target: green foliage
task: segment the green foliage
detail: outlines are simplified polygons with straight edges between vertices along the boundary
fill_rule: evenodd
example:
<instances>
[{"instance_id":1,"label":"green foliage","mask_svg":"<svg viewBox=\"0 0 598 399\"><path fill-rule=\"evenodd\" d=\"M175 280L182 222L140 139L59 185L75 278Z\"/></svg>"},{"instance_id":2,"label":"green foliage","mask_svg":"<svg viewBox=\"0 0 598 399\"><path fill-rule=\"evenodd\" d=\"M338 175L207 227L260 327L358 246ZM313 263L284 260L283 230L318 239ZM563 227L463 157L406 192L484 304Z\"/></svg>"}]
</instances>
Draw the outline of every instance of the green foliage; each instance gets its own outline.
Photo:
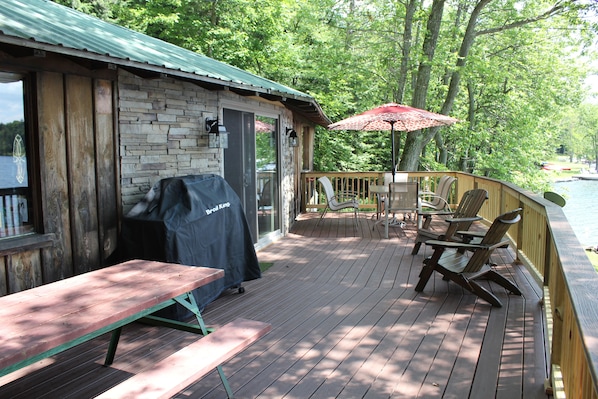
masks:
<instances>
[{"instance_id":1,"label":"green foliage","mask_svg":"<svg viewBox=\"0 0 598 399\"><path fill-rule=\"evenodd\" d=\"M422 147L409 150L418 151L420 168L468 170L513 182L538 191L544 183L536 165L563 143L575 156L596 157L596 121L589 116L593 110L581 115L582 85L587 63L596 58L593 47L597 27L580 17L596 10L598 3L566 0L560 2L507 0L444 2L438 42L430 59L424 57L423 42L434 2L386 0L355 1L341 0L63 0L67 4L118 23L290 86L314 96L333 122L386 102L395 101L411 104L420 69L430 67L424 102L427 109L437 112L441 110L462 120L457 125L439 130L434 140L425 131L417 135ZM390 170L390 141L388 132L331 132L318 127L315 146L315 168L323 171L346 170ZM472 36L465 37L468 26L476 26ZM480 14L474 14L475 7L485 4ZM405 136L403 132L400 149L405 149ZM413 15L407 13L410 4L414 4ZM568 115L568 109L581 111Z\"/></svg>"},{"instance_id":2,"label":"green foliage","mask_svg":"<svg viewBox=\"0 0 598 399\"><path fill-rule=\"evenodd\" d=\"M24 139L24 121L15 121L7 123L0 123L0 156L13 156L13 146L14 140L16 135L20 135Z\"/></svg>"},{"instance_id":3,"label":"green foliage","mask_svg":"<svg viewBox=\"0 0 598 399\"><path fill-rule=\"evenodd\" d=\"M558 142L564 146L567 156L572 160L591 162L598 160L598 104L592 103L585 103L578 107L571 107L564 110L562 116L555 125L555 131L558 138Z\"/></svg>"},{"instance_id":4,"label":"green foliage","mask_svg":"<svg viewBox=\"0 0 598 399\"><path fill-rule=\"evenodd\" d=\"M479 35L462 72L463 77L467 82L467 92L462 92L456 103L457 108L469 107L469 123L443 130L444 143L451 156L447 164L450 168L457 169L461 159L469 159L474 165L474 172L513 182L522 186L537 191L547 184L538 172L537 163L549 156L560 143L554 131L562 110L581 101L581 82L585 72L576 61L576 55L570 49L581 47L577 36L568 34L569 27L562 18L555 17L548 21L542 21L516 29L497 30L493 34ZM480 31L508 24L538 12L528 7L519 10L503 6L498 10L488 10L488 18L481 22ZM555 41L553 32L562 30L563 34ZM492 2L490 8L498 4Z\"/></svg>"},{"instance_id":5,"label":"green foliage","mask_svg":"<svg viewBox=\"0 0 598 399\"><path fill-rule=\"evenodd\" d=\"M598 253L597 253L593 250L586 250L586 252L590 261L594 267L595 270L598 271Z\"/></svg>"},{"instance_id":6,"label":"green foliage","mask_svg":"<svg viewBox=\"0 0 598 399\"><path fill-rule=\"evenodd\" d=\"M256 121L262 122L269 127L267 131L263 130L256 132L256 165L259 170L269 164L276 164L277 147L276 130L276 119L261 116L257 116Z\"/></svg>"},{"instance_id":7,"label":"green foliage","mask_svg":"<svg viewBox=\"0 0 598 399\"><path fill-rule=\"evenodd\" d=\"M88 14L93 15L101 19L108 20L112 19L112 9L118 4L119 0L52 0L55 2L74 9L81 12Z\"/></svg>"},{"instance_id":8,"label":"green foliage","mask_svg":"<svg viewBox=\"0 0 598 399\"><path fill-rule=\"evenodd\" d=\"M354 147L346 142L346 139L342 138L338 132L323 130L319 130L316 135L314 151L314 169L322 171L356 171L360 170L359 166L354 161Z\"/></svg>"}]
</instances>

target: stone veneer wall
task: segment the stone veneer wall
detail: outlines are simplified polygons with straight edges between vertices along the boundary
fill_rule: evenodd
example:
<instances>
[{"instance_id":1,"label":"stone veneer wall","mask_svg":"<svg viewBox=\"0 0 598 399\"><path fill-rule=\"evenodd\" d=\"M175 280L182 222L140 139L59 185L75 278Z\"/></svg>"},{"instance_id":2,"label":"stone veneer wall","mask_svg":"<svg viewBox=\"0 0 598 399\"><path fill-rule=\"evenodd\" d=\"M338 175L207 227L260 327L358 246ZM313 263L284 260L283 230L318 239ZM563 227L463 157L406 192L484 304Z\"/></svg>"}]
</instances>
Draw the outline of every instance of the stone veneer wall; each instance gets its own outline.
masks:
<instances>
[{"instance_id":1,"label":"stone veneer wall","mask_svg":"<svg viewBox=\"0 0 598 399\"><path fill-rule=\"evenodd\" d=\"M121 72L119 76L119 118L121 169L121 185L123 212L125 213L142 198L156 182L163 178L190 174L209 173L221 174L221 150L208 148L203 124L204 118L217 116L217 95L194 84L168 78L156 79L144 79L126 72Z\"/></svg>"},{"instance_id":2,"label":"stone veneer wall","mask_svg":"<svg viewBox=\"0 0 598 399\"><path fill-rule=\"evenodd\" d=\"M283 235L287 232L295 217L293 213L294 185L296 171L294 157L298 155L288 145L285 130L293 125L293 115L289 110L273 102L263 101L253 97L242 97L228 91L216 92L208 91L194 84L170 78L145 79L121 70L118 83L119 109L118 123L120 134L121 186L123 213L127 213L149 190L161 178L191 174L213 173L223 175L224 166L222 150L209 148L204 126L205 117L221 117L219 110L223 107L235 109L230 104L237 103L242 108L256 114L279 114L282 145L281 164Z\"/></svg>"}]
</instances>

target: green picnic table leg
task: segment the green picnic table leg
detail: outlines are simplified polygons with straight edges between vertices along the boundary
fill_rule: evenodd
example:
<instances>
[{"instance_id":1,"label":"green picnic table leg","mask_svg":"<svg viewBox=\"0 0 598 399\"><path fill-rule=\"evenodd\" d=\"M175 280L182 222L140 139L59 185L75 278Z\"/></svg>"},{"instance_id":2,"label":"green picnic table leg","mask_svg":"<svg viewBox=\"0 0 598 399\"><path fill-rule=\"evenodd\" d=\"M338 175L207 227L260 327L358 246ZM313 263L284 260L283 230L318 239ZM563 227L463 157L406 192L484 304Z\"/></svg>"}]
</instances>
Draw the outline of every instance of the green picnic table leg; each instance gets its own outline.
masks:
<instances>
[{"instance_id":1,"label":"green picnic table leg","mask_svg":"<svg viewBox=\"0 0 598 399\"><path fill-rule=\"evenodd\" d=\"M104 366L108 366L112 364L114 359L117 347L120 337L122 331L122 327L120 327L112 331L111 339L109 345L108 350L104 364Z\"/></svg>"},{"instance_id":2,"label":"green picnic table leg","mask_svg":"<svg viewBox=\"0 0 598 399\"><path fill-rule=\"evenodd\" d=\"M203 335L207 335L210 331L207 329L198 307L194 297L191 293L187 293L183 298L179 297L175 298L176 301L180 303L195 314L197 320ZM216 371L217 370L226 392L229 399L232 399L234 396L231 388L221 366L220 365L216 367Z\"/></svg>"}]
</instances>

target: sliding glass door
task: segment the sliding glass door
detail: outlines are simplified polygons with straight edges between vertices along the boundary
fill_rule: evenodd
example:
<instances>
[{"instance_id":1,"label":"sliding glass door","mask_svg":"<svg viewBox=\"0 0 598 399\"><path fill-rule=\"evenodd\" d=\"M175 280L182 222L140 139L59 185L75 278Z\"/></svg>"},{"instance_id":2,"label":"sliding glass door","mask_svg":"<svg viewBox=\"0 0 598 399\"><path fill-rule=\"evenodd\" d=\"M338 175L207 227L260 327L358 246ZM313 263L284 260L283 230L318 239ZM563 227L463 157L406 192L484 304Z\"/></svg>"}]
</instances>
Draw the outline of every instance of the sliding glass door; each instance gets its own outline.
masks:
<instances>
[{"instance_id":1,"label":"sliding glass door","mask_svg":"<svg viewBox=\"0 0 598 399\"><path fill-rule=\"evenodd\" d=\"M279 178L278 155L278 123L277 119L266 117L256 116L255 123L256 172L257 182L258 214L258 229L260 238L279 229Z\"/></svg>"},{"instance_id":2,"label":"sliding glass door","mask_svg":"<svg viewBox=\"0 0 598 399\"><path fill-rule=\"evenodd\" d=\"M241 199L253 238L254 242L280 229L280 205L279 146L279 130L277 118L256 115L252 113L228 109L223 109L223 123L229 132L229 147L225 151L224 166L225 178Z\"/></svg>"}]
</instances>

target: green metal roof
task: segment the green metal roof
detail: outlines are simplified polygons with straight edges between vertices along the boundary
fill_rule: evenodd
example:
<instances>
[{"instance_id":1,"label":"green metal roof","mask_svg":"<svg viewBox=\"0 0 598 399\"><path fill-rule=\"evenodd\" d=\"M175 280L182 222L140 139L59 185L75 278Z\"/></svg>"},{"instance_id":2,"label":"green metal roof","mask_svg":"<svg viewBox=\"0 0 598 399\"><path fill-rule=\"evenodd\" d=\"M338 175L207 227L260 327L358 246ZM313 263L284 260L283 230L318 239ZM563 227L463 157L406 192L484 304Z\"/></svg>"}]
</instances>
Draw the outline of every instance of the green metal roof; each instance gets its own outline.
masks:
<instances>
[{"instance_id":1,"label":"green metal roof","mask_svg":"<svg viewBox=\"0 0 598 399\"><path fill-rule=\"evenodd\" d=\"M326 126L330 122L314 99L307 94L224 63L163 41L99 19L47 0L3 0L0 9L0 42L127 66L142 69L165 73L226 87L249 91L261 95L271 95L279 97L282 102L292 101L286 105L291 109L300 113L317 123Z\"/></svg>"}]
</instances>

